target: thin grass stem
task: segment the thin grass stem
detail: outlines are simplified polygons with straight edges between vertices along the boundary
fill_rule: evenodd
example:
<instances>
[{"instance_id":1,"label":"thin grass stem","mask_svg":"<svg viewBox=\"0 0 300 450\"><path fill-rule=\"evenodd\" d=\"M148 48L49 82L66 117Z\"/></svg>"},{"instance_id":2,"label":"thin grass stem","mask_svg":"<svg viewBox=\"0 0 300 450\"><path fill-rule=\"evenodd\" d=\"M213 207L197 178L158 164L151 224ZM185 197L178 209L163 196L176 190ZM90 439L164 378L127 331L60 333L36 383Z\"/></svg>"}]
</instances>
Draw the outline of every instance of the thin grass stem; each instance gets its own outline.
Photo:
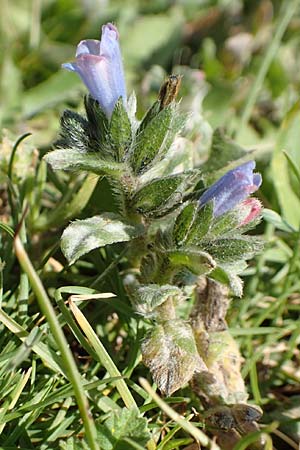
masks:
<instances>
[{"instance_id":1,"label":"thin grass stem","mask_svg":"<svg viewBox=\"0 0 300 450\"><path fill-rule=\"evenodd\" d=\"M45 316L48 322L51 331L61 353L61 356L70 382L74 390L74 394L77 402L81 417L83 422L87 440L91 449L92 450L100 450L97 440L97 434L95 425L89 409L88 401L84 391L80 376L66 339L59 324L54 310L45 289L30 260L18 235L16 236L14 244L17 257L22 268L27 274L32 288L35 294L42 312Z\"/></svg>"},{"instance_id":2,"label":"thin grass stem","mask_svg":"<svg viewBox=\"0 0 300 450\"><path fill-rule=\"evenodd\" d=\"M161 399L157 393L153 390L147 380L143 378L140 378L140 383L145 390L162 410L166 414L179 425L188 433L204 446L213 450L220 450L218 445L209 439L202 431L197 428L171 408L165 401Z\"/></svg>"},{"instance_id":3,"label":"thin grass stem","mask_svg":"<svg viewBox=\"0 0 300 450\"><path fill-rule=\"evenodd\" d=\"M83 314L80 310L75 304L74 301L70 300L70 308L74 315L80 327L81 328L96 352L102 364L108 372L110 377L120 377L122 376L118 369L115 365L102 343ZM125 404L127 408L133 408L138 409L134 399L127 386L124 380L120 379L115 382L116 387Z\"/></svg>"}]
</instances>

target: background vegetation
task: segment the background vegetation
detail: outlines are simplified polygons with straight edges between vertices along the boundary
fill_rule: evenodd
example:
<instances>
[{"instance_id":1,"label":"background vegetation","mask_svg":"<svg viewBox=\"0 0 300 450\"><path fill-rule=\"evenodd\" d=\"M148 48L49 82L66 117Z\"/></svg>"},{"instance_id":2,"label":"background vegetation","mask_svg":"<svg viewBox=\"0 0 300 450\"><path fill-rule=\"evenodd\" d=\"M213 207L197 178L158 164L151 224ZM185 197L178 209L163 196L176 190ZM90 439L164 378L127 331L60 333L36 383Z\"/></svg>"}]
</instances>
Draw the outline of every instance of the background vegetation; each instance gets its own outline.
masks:
<instances>
[{"instance_id":1,"label":"background vegetation","mask_svg":"<svg viewBox=\"0 0 300 450\"><path fill-rule=\"evenodd\" d=\"M83 38L98 38L100 26L108 21L116 22L120 31L128 91L136 90L140 118L154 100L167 73L179 73L183 75L181 92L183 110L194 112L183 134L191 141L186 158L205 159L214 127L223 127L243 148L256 149L255 157L264 182L258 194L266 209L265 220L257 230L266 240L265 250L244 272L245 294L243 299L234 299L228 318L231 333L237 340L244 358L243 372L251 398L264 409L262 427L278 449L298 448L300 431L299 384L300 235L300 103L299 99L300 77L300 2L295 0L206 0L167 1L50 0L14 1L3 0L1 15L1 110L2 143L0 150L0 343L0 444L3 449L62 449L85 448L80 436L82 425L71 387L60 366L55 335L49 332L49 323L41 312L32 289L32 270L18 250L26 271L20 270L13 246L12 236L25 212L27 221L20 229L20 238L48 293L77 362L98 426L102 448L144 448L148 437L145 423L134 417L128 417L118 392L91 347L70 332L72 318L62 308L68 294L92 294L89 289L116 294L116 299L94 299L86 304L84 313L121 374L126 377L140 411L146 412L153 440L151 449L182 449L193 443L193 437L182 429L180 422L167 418L165 405L158 407L138 382L139 375L150 379L148 372L140 362L139 343L147 325L133 314L121 282L120 273L126 270L126 260L118 247L92 252L72 266L68 266L59 249L61 232L71 218L88 217L103 210L114 210L114 202L108 183L91 178L96 187L88 203L79 196L84 176L53 172L41 159L57 137L60 116L65 107L82 110L85 88L76 75L60 70L60 64L73 58L76 44ZM201 427L202 409L187 387L168 400L176 410L187 417L196 409L201 414L196 426ZM107 430L120 429L119 444L108 444ZM120 444L123 432L128 432L128 422L132 425L132 442ZM32 133L16 147L15 142L25 133ZM247 448L246 440L235 449ZM118 410L118 416L108 415L111 410Z\"/></svg>"}]
</instances>

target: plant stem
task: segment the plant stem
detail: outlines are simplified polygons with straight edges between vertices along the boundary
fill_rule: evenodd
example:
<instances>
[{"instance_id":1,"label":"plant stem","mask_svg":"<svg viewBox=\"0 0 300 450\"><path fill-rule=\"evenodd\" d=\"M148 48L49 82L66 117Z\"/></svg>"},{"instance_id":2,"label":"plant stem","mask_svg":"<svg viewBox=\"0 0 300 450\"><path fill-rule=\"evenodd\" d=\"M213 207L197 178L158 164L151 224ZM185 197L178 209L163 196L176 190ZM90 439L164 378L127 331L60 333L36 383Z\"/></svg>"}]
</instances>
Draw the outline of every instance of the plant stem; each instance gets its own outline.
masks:
<instances>
[{"instance_id":1,"label":"plant stem","mask_svg":"<svg viewBox=\"0 0 300 450\"><path fill-rule=\"evenodd\" d=\"M20 279L18 299L18 307L19 311L20 319L25 319L27 316L28 308L29 286L29 282L27 274L24 270L22 270L20 275ZM24 219L21 224L19 233L22 244L26 246L27 242L27 239L25 222Z\"/></svg>"},{"instance_id":2,"label":"plant stem","mask_svg":"<svg viewBox=\"0 0 300 450\"><path fill-rule=\"evenodd\" d=\"M23 140L32 135L30 134L32 133L25 133L25 134L19 137L13 146L8 165L7 175L8 179L8 198L12 216L14 224L17 226L18 222L18 214L16 209L15 206L13 198L14 197L19 199L19 193L16 192L12 177L14 160L18 147Z\"/></svg>"},{"instance_id":3,"label":"plant stem","mask_svg":"<svg viewBox=\"0 0 300 450\"><path fill-rule=\"evenodd\" d=\"M282 3L285 8L282 14L279 14L280 20L275 31L274 36L266 51L257 75L248 96L247 101L242 114L241 120L238 124L238 129L236 133L236 138L240 135L250 119L251 113L259 92L262 86L270 66L279 48L283 36L291 19L295 13L296 10L299 5L299 0L294 0L294 1Z\"/></svg>"},{"instance_id":4,"label":"plant stem","mask_svg":"<svg viewBox=\"0 0 300 450\"><path fill-rule=\"evenodd\" d=\"M176 319L176 312L174 304L173 298L171 295L165 302L156 308L158 319L156 319L160 322L163 322L168 320L172 320Z\"/></svg>"},{"instance_id":5,"label":"plant stem","mask_svg":"<svg viewBox=\"0 0 300 450\"><path fill-rule=\"evenodd\" d=\"M48 321L49 327L54 337L61 354L69 380L73 388L75 396L79 409L84 426L87 440L91 450L100 450L97 441L97 436L95 424L89 410L89 405L82 386L81 379L71 352L66 339L61 329L53 307L41 281L33 267L31 262L27 254L19 237L17 236L14 242L15 251L20 264L22 268L28 276L32 288L35 294L42 312Z\"/></svg>"}]
</instances>

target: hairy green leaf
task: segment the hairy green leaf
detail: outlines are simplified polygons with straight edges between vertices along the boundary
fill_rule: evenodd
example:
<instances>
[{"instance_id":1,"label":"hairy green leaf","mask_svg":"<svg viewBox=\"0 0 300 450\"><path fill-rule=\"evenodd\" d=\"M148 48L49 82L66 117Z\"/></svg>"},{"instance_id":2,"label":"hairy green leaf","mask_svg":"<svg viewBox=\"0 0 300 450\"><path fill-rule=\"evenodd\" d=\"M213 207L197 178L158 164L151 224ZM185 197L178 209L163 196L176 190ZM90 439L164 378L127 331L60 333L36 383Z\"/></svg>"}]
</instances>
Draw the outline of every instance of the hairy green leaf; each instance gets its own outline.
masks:
<instances>
[{"instance_id":1,"label":"hairy green leaf","mask_svg":"<svg viewBox=\"0 0 300 450\"><path fill-rule=\"evenodd\" d=\"M74 263L79 257L94 249L118 242L124 242L135 238L143 233L143 226L136 226L123 222L121 218L117 215L112 213L106 213L104 214L83 220L78 220L70 224L63 233L61 241L61 247L64 254L70 264Z\"/></svg>"},{"instance_id":2,"label":"hairy green leaf","mask_svg":"<svg viewBox=\"0 0 300 450\"><path fill-rule=\"evenodd\" d=\"M201 244L201 248L210 254L217 262L224 263L233 263L239 260L250 259L257 253L262 250L263 246L263 242L256 237L248 236L241 236L234 238L222 238L211 241L203 242Z\"/></svg>"},{"instance_id":3,"label":"hairy green leaf","mask_svg":"<svg viewBox=\"0 0 300 450\"><path fill-rule=\"evenodd\" d=\"M147 126L151 121L160 111L160 101L157 100L148 110L142 120L137 131L138 134L142 132Z\"/></svg>"},{"instance_id":4,"label":"hairy green leaf","mask_svg":"<svg viewBox=\"0 0 300 450\"><path fill-rule=\"evenodd\" d=\"M227 212L227 213L220 216L215 219L211 227L211 234L214 238L219 236L223 236L228 233L232 232L236 232L235 230L241 221L241 214L239 214L239 212L238 207L234 209Z\"/></svg>"},{"instance_id":5,"label":"hairy green leaf","mask_svg":"<svg viewBox=\"0 0 300 450\"><path fill-rule=\"evenodd\" d=\"M214 203L210 202L200 209L198 208L195 212L194 220L191 225L187 234L186 241L186 245L191 245L195 244L196 245L205 237L208 232L210 228L213 216L213 204Z\"/></svg>"},{"instance_id":6,"label":"hairy green leaf","mask_svg":"<svg viewBox=\"0 0 300 450\"><path fill-rule=\"evenodd\" d=\"M175 221L173 229L173 238L175 243L179 246L183 244L186 240L189 231L193 221L196 212L198 207L198 202L194 202L192 203L188 203L181 211L178 215Z\"/></svg>"},{"instance_id":7,"label":"hairy green leaf","mask_svg":"<svg viewBox=\"0 0 300 450\"><path fill-rule=\"evenodd\" d=\"M89 151L89 130L88 121L76 112L69 110L65 110L61 118L61 126L60 137L56 143L56 147L69 148L74 148L81 152L85 152Z\"/></svg>"},{"instance_id":8,"label":"hairy green leaf","mask_svg":"<svg viewBox=\"0 0 300 450\"><path fill-rule=\"evenodd\" d=\"M146 215L160 216L165 214L176 205L178 205L182 200L183 195L190 191L191 187L195 185L199 177L198 171L189 171L189 172L173 175L163 178L153 180L144 185L135 195L132 200L133 205L136 210Z\"/></svg>"},{"instance_id":9,"label":"hairy green leaf","mask_svg":"<svg viewBox=\"0 0 300 450\"><path fill-rule=\"evenodd\" d=\"M130 158L130 162L134 172L137 174L146 170L158 154L168 133L174 112L174 105L171 104L157 114L137 136L134 144L134 148Z\"/></svg>"},{"instance_id":10,"label":"hairy green leaf","mask_svg":"<svg viewBox=\"0 0 300 450\"><path fill-rule=\"evenodd\" d=\"M134 294L133 299L134 305L137 312L147 317L152 315L155 309L166 301L170 297L178 297L182 296L182 292L178 287L170 285L164 285L151 284L147 285L140 285L136 290Z\"/></svg>"},{"instance_id":11,"label":"hairy green leaf","mask_svg":"<svg viewBox=\"0 0 300 450\"><path fill-rule=\"evenodd\" d=\"M99 147L105 146L108 130L108 120L104 112L101 108L98 102L89 95L87 95L84 100L84 103L88 121L90 134L93 139L95 144Z\"/></svg>"},{"instance_id":12,"label":"hairy green leaf","mask_svg":"<svg viewBox=\"0 0 300 450\"><path fill-rule=\"evenodd\" d=\"M132 136L131 124L127 113L124 106L122 97L120 98L116 104L112 114L109 129L109 141L113 148L116 155L116 161L122 161L127 150L131 144Z\"/></svg>"},{"instance_id":13,"label":"hairy green leaf","mask_svg":"<svg viewBox=\"0 0 300 450\"><path fill-rule=\"evenodd\" d=\"M174 140L176 135L182 130L187 120L187 115L179 112L178 107L177 109L177 105L175 102L174 108L174 112L169 130L165 140L158 156L158 161L154 162L159 162L165 155L171 146Z\"/></svg>"},{"instance_id":14,"label":"hairy green leaf","mask_svg":"<svg viewBox=\"0 0 300 450\"><path fill-rule=\"evenodd\" d=\"M189 324L179 319L174 319L159 324L153 327L148 333L142 344L142 354L144 364L149 367L154 380L162 393L168 396L191 380L194 373L206 369L206 367L198 354L192 330Z\"/></svg>"},{"instance_id":15,"label":"hairy green leaf","mask_svg":"<svg viewBox=\"0 0 300 450\"><path fill-rule=\"evenodd\" d=\"M208 273L215 268L216 264L210 254L195 248L186 248L179 250L171 250L167 252L169 259L173 266L179 267L186 268L195 274L199 275Z\"/></svg>"},{"instance_id":16,"label":"hairy green leaf","mask_svg":"<svg viewBox=\"0 0 300 450\"><path fill-rule=\"evenodd\" d=\"M82 153L74 149L58 149L60 150L55 150L46 154L44 158L52 167L54 169L60 169L72 171L76 171L81 170L91 172L100 175L108 175L114 177L119 177L124 172L125 168L123 164L113 162L102 159L98 153Z\"/></svg>"},{"instance_id":17,"label":"hairy green leaf","mask_svg":"<svg viewBox=\"0 0 300 450\"><path fill-rule=\"evenodd\" d=\"M238 297L242 297L243 291L243 280L237 275L247 268L247 263L244 261L238 261L237 263L225 264L220 264L211 272L209 276L215 280L219 282L228 286L231 290L233 294Z\"/></svg>"}]
</instances>

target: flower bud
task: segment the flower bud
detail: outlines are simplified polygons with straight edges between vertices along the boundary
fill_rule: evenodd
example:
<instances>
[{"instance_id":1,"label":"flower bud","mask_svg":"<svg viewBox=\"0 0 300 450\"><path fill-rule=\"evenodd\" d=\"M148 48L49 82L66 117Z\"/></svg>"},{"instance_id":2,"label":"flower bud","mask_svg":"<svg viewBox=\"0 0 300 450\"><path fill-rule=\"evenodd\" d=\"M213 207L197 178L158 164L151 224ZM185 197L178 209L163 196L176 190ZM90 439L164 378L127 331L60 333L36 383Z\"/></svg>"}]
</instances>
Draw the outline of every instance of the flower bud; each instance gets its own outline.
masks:
<instances>
[{"instance_id":1,"label":"flower bud","mask_svg":"<svg viewBox=\"0 0 300 450\"><path fill-rule=\"evenodd\" d=\"M121 54L119 43L119 34L117 28L110 23L102 26L102 40L85 40L80 42L77 47L75 62L63 64L62 67L68 70L77 72L88 89L92 97L97 100L108 118L110 118L115 105L118 99L122 97L125 105L126 101L126 91Z\"/></svg>"},{"instance_id":2,"label":"flower bud","mask_svg":"<svg viewBox=\"0 0 300 450\"><path fill-rule=\"evenodd\" d=\"M212 200L214 203L214 207L213 211L214 217L220 216L232 209L246 199L251 194L257 190L261 184L262 180L260 173L253 173L255 166L255 161L249 161L229 171L222 177L204 192L204 194L200 197L199 202L200 208ZM253 218L250 218L247 223Z\"/></svg>"},{"instance_id":3,"label":"flower bud","mask_svg":"<svg viewBox=\"0 0 300 450\"><path fill-rule=\"evenodd\" d=\"M246 225L254 220L261 214L262 206L260 201L256 198L248 198L242 202L240 206L241 214L243 217L239 225L241 226Z\"/></svg>"}]
</instances>

